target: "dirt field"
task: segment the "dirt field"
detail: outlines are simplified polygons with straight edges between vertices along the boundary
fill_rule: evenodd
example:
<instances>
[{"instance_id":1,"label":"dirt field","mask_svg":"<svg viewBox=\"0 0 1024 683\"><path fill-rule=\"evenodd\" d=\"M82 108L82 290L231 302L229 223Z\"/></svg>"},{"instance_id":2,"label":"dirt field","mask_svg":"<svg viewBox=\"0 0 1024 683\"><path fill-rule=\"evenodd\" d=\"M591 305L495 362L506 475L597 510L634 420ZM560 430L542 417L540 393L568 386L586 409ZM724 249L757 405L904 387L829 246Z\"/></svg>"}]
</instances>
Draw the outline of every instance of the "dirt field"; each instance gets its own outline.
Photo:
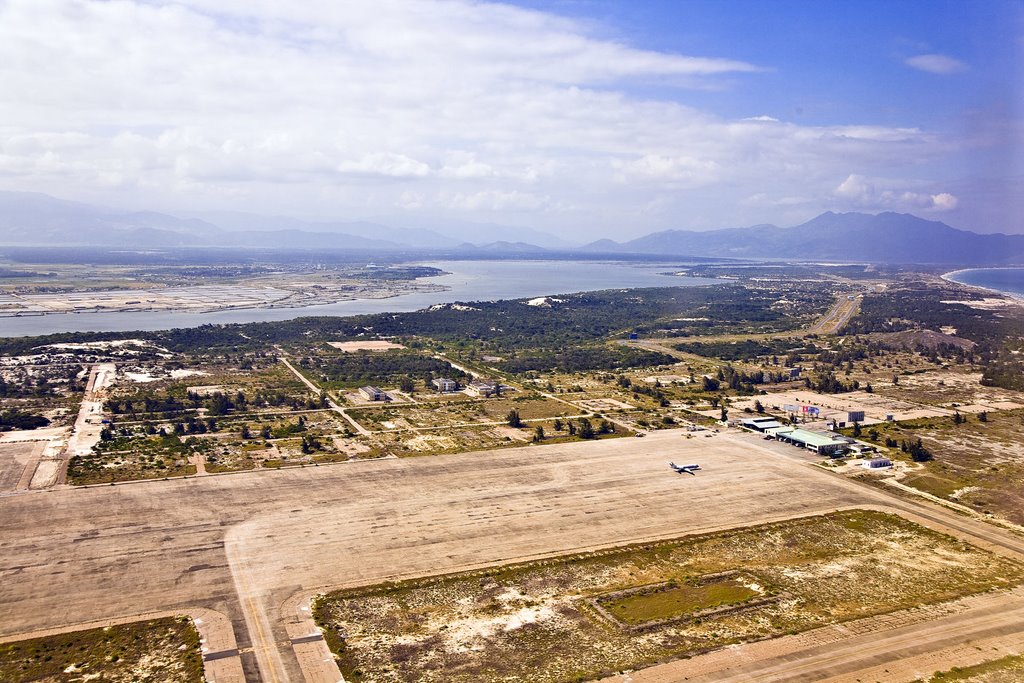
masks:
<instances>
[{"instance_id":1,"label":"dirt field","mask_svg":"<svg viewBox=\"0 0 1024 683\"><path fill-rule=\"evenodd\" d=\"M927 449L934 455L934 459L907 473L898 479L903 483L936 496L967 505L976 510L995 514L1017 524L1024 524L1024 453L1020 450L1024 441L1024 410L989 413L984 423L975 415L966 413L966 421L958 425L949 417L878 426L879 442L891 438L902 441L920 438Z\"/></svg>"},{"instance_id":2,"label":"dirt field","mask_svg":"<svg viewBox=\"0 0 1024 683\"><path fill-rule=\"evenodd\" d=\"M585 414L584 410L576 410L562 402L544 398L493 398L416 406L401 406L360 409L350 409L347 413L370 431L384 431L417 428L437 428L476 423L504 422L512 409L518 411L522 420L547 418L561 416Z\"/></svg>"},{"instance_id":3,"label":"dirt field","mask_svg":"<svg viewBox=\"0 0 1024 683\"><path fill-rule=\"evenodd\" d=\"M640 439L616 439L426 458L378 460L321 467L0 495L0 636L191 606L215 609L231 618L249 681L303 681L302 670L323 670L323 646L296 596L553 555L804 516L850 506L883 505L929 514L928 523L970 534L988 547L1024 549L1024 543L984 524L886 495L805 465L811 458L746 435L685 438L668 430ZM696 477L675 475L667 466L668 459L699 462L704 470Z\"/></svg>"},{"instance_id":4,"label":"dirt field","mask_svg":"<svg viewBox=\"0 0 1024 683\"><path fill-rule=\"evenodd\" d=\"M44 442L23 441L25 442L0 443L0 493L13 491L19 488L26 488L34 470L40 454L44 446Z\"/></svg>"},{"instance_id":5,"label":"dirt field","mask_svg":"<svg viewBox=\"0 0 1024 683\"><path fill-rule=\"evenodd\" d=\"M728 644L911 607L1010 586L1024 578L1024 565L996 557L892 515L869 511L846 512L624 550L425 581L331 594L317 601L316 616L341 660L345 677L366 681L558 681L599 676L601 672L637 668L669 657Z\"/></svg>"},{"instance_id":6,"label":"dirt field","mask_svg":"<svg viewBox=\"0 0 1024 683\"><path fill-rule=\"evenodd\" d=\"M892 414L895 420L902 420L951 415L955 411L950 408L942 408L914 403L885 396L878 393L869 393L861 391L830 395L819 394L810 390L801 390L774 392L767 395L736 399L730 403L731 410L737 413L745 408L754 408L754 400L758 400L771 412L782 413L786 404L816 406L820 408L819 418L813 423L822 425L829 423L834 419L844 423L847 419L847 412L860 410L865 412L865 419L862 424L869 425L885 421L887 415Z\"/></svg>"},{"instance_id":7,"label":"dirt field","mask_svg":"<svg viewBox=\"0 0 1024 683\"><path fill-rule=\"evenodd\" d=\"M402 349L406 347L392 342L380 340L360 340L358 341L336 342L328 342L328 345L343 352L349 353L366 350L371 351L386 351L392 349Z\"/></svg>"}]
</instances>

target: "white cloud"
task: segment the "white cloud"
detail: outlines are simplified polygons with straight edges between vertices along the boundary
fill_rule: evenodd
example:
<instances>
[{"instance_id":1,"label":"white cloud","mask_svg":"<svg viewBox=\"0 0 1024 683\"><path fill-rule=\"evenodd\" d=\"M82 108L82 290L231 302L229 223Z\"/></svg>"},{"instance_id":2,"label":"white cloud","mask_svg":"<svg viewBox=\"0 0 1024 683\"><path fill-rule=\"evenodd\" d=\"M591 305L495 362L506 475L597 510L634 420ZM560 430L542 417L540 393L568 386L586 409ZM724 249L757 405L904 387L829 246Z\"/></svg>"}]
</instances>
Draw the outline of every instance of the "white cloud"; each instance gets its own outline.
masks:
<instances>
[{"instance_id":1,"label":"white cloud","mask_svg":"<svg viewBox=\"0 0 1024 683\"><path fill-rule=\"evenodd\" d=\"M529 192L511 191L486 190L473 193L458 193L450 194L444 193L437 199L437 205L446 208L469 212L482 211L510 212L529 211L542 209L550 205L550 198L536 195Z\"/></svg>"},{"instance_id":2,"label":"white cloud","mask_svg":"<svg viewBox=\"0 0 1024 683\"><path fill-rule=\"evenodd\" d=\"M424 163L404 155L388 152L379 152L365 155L357 160L348 160L340 162L336 167L339 172L346 174L377 176L396 178L421 178L427 176L431 171L430 166Z\"/></svg>"},{"instance_id":3,"label":"white cloud","mask_svg":"<svg viewBox=\"0 0 1024 683\"><path fill-rule=\"evenodd\" d=\"M966 64L954 58L940 54L922 54L907 58L905 61L907 65L919 70L941 75L947 75L964 71L968 68Z\"/></svg>"},{"instance_id":4,"label":"white cloud","mask_svg":"<svg viewBox=\"0 0 1024 683\"><path fill-rule=\"evenodd\" d=\"M864 208L872 210L923 211L943 212L955 209L959 202L957 197L947 192L931 193L919 191L914 188L902 186L896 181L881 179L872 180L856 174L850 174L834 191L835 197L846 202L855 208Z\"/></svg>"},{"instance_id":5,"label":"white cloud","mask_svg":"<svg viewBox=\"0 0 1024 683\"><path fill-rule=\"evenodd\" d=\"M760 76L765 67L738 60L657 52L596 36L586 25L546 13L473 0L380 0L373 2L242 0L119 1L59 0L0 0L0 172L8 189L36 189L76 198L156 204L158 208L230 208L343 218L376 215L395 207L422 212L450 210L500 220L503 214L535 214L539 225L593 227L596 221L645 229L632 218L649 206L667 218L695 215L684 211L694 200L738 207L745 197L765 193L764 206L793 206L795 195L829 195L848 170L923 164L948 154L948 145L935 135L912 126L847 125L807 126L760 115L730 120L683 104L688 87L733 87ZM636 83L672 83L665 99L642 99L629 94ZM940 192L931 200L934 211L956 202Z\"/></svg>"}]
</instances>

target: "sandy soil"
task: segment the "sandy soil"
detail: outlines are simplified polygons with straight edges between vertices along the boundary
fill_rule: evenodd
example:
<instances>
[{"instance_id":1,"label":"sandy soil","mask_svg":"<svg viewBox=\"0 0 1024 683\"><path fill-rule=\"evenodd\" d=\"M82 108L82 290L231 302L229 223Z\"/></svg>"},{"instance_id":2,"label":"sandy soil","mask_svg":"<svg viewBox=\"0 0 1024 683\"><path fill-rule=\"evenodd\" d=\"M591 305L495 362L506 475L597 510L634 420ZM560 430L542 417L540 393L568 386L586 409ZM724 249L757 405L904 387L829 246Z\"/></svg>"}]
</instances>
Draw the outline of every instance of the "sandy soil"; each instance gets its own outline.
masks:
<instances>
[{"instance_id":1,"label":"sandy soil","mask_svg":"<svg viewBox=\"0 0 1024 683\"><path fill-rule=\"evenodd\" d=\"M362 340L358 341L336 342L328 342L328 345L343 352L349 353L366 350L371 351L384 351L392 349L401 349L406 348L399 344L382 340Z\"/></svg>"}]
</instances>

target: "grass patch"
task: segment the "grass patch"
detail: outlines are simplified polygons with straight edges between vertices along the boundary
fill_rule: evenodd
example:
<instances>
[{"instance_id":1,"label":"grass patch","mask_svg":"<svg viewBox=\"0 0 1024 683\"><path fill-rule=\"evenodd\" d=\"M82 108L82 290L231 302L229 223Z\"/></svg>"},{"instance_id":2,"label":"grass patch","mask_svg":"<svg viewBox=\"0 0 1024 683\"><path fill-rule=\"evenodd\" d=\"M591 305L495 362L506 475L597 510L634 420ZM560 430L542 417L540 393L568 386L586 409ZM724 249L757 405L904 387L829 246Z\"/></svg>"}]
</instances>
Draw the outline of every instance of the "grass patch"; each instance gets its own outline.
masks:
<instances>
[{"instance_id":1,"label":"grass patch","mask_svg":"<svg viewBox=\"0 0 1024 683\"><path fill-rule=\"evenodd\" d=\"M660 620L671 619L722 606L740 604L755 597L760 594L732 578L728 578L699 585L672 585L650 592L645 592L614 599L599 599L600 604L615 618L626 623L636 625Z\"/></svg>"},{"instance_id":2,"label":"grass patch","mask_svg":"<svg viewBox=\"0 0 1024 683\"><path fill-rule=\"evenodd\" d=\"M0 681L26 683L34 681L80 681L97 680L109 683L202 683L204 679L198 632L190 619L170 617L0 644Z\"/></svg>"}]
</instances>

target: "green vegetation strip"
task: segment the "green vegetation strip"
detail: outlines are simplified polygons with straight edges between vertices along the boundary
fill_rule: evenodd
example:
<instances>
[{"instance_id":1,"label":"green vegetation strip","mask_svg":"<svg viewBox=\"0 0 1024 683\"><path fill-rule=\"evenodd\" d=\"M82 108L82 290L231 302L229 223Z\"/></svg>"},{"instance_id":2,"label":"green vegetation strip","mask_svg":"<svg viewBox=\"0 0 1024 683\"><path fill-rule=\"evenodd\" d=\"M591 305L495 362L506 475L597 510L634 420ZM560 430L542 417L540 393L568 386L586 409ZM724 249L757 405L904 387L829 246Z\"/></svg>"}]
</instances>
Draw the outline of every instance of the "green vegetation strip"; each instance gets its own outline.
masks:
<instances>
[{"instance_id":1,"label":"green vegetation strip","mask_svg":"<svg viewBox=\"0 0 1024 683\"><path fill-rule=\"evenodd\" d=\"M614 618L629 624L641 624L658 620L670 619L717 607L745 602L760 594L732 578L700 585L686 585L666 588L652 592L636 594L616 599L598 601Z\"/></svg>"},{"instance_id":2,"label":"green vegetation strip","mask_svg":"<svg viewBox=\"0 0 1024 683\"><path fill-rule=\"evenodd\" d=\"M0 644L0 681L12 683L28 683L38 681L102 681L106 683L201 683L204 679L198 632L190 619L170 617Z\"/></svg>"}]
</instances>

